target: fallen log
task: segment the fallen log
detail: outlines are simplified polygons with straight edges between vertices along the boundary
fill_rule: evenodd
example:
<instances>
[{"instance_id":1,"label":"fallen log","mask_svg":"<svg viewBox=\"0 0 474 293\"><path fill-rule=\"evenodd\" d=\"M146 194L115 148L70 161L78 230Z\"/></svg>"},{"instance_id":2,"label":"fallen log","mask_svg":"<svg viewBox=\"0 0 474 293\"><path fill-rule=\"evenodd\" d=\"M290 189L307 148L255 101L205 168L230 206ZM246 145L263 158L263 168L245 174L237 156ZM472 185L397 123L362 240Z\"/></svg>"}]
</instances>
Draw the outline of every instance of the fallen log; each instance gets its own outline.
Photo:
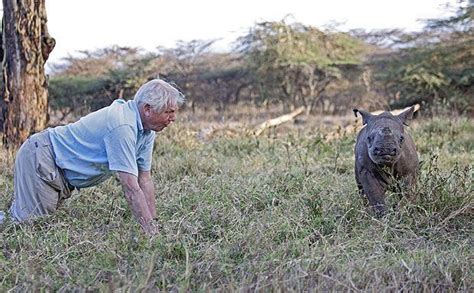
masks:
<instances>
[{"instance_id":1,"label":"fallen log","mask_svg":"<svg viewBox=\"0 0 474 293\"><path fill-rule=\"evenodd\" d=\"M406 110L407 110L412 106L407 107L402 109L395 109L390 111L391 114L393 115L397 115L405 111ZM384 112L383 110L376 110L378 111L371 112L371 114L376 115L378 115ZM420 105L419 104L415 104L414 106L415 108L414 112L416 112L420 109Z\"/></svg>"},{"instance_id":2,"label":"fallen log","mask_svg":"<svg viewBox=\"0 0 474 293\"><path fill-rule=\"evenodd\" d=\"M305 109L304 107L300 107L292 112L278 117L276 118L270 119L256 126L253 133L255 136L259 136L262 133L267 129L271 127L277 126L281 124L292 120L297 116L303 113Z\"/></svg>"},{"instance_id":3,"label":"fallen log","mask_svg":"<svg viewBox=\"0 0 474 293\"><path fill-rule=\"evenodd\" d=\"M226 124L211 125L198 131L197 134L198 141L204 142L209 141L217 137L223 136L230 137L235 137L241 135L250 135L259 136L267 129L292 120L297 116L303 113L306 108L301 107L292 112L263 122L252 128L242 124L236 124L232 125ZM335 130L330 132L325 135L325 140L331 140L335 139L358 132L363 127L358 117L351 123L345 126L343 125L337 125ZM409 108L409 107L402 109L395 109L390 111L393 115L397 115ZM415 104L415 112L420 109L420 104ZM371 114L378 115L384 111L375 111Z\"/></svg>"}]
</instances>

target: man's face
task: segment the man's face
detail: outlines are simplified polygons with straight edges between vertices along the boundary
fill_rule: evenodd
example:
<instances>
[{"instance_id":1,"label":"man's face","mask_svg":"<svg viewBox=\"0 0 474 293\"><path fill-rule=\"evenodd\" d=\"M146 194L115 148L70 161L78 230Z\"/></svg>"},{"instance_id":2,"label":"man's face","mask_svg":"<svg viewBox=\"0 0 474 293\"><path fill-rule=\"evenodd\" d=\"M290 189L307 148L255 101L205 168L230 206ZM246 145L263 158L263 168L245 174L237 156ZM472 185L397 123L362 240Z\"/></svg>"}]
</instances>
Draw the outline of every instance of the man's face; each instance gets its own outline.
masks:
<instances>
[{"instance_id":1,"label":"man's face","mask_svg":"<svg viewBox=\"0 0 474 293\"><path fill-rule=\"evenodd\" d=\"M165 128L171 123L174 122L176 117L175 114L177 107L176 105L171 105L166 108L163 112L158 112L151 108L151 106L145 103L144 110L144 116L142 119L144 129L148 129L153 130L157 132L161 131Z\"/></svg>"}]
</instances>

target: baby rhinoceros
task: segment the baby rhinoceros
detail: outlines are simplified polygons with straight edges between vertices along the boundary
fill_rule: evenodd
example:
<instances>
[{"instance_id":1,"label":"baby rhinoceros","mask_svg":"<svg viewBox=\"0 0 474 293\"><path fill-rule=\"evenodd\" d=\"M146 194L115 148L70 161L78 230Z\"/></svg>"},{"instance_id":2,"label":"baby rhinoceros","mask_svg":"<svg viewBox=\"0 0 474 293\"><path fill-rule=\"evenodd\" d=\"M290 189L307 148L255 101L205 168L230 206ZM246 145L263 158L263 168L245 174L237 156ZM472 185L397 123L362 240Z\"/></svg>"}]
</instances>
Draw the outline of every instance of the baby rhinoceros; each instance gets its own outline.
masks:
<instances>
[{"instance_id":1,"label":"baby rhinoceros","mask_svg":"<svg viewBox=\"0 0 474 293\"><path fill-rule=\"evenodd\" d=\"M415 108L412 107L398 115L394 116L389 112L385 112L379 115L374 115L368 112L356 109L353 110L356 117L358 112L362 117L364 128L362 128L358 135L355 147L355 175L357 184L360 192L366 195L370 203L379 217L385 213L385 193L388 188L394 185L393 179L400 180L404 188L411 189L415 183L419 162L414 142L409 134L405 132L404 125L407 125L407 120L412 119Z\"/></svg>"}]
</instances>

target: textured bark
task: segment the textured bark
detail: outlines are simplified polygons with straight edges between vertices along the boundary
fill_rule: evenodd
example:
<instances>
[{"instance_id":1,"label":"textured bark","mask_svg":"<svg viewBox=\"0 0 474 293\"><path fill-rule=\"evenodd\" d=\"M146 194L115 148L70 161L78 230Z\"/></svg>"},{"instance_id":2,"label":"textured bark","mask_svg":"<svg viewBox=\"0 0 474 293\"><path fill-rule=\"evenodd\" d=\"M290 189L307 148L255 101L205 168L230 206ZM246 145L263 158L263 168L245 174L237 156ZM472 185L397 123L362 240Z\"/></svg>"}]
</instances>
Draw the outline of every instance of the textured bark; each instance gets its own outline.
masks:
<instances>
[{"instance_id":1,"label":"textured bark","mask_svg":"<svg viewBox=\"0 0 474 293\"><path fill-rule=\"evenodd\" d=\"M55 40L49 36L47 29L47 22L45 4L45 0L3 0L3 10L4 10L2 39L3 43L3 79L1 108L2 108L1 122L4 133L3 140L4 146L8 148L17 146L27 139L30 134L44 129L47 123L48 116L47 112L48 98L47 81L44 70L45 63L55 44Z\"/></svg>"}]
</instances>

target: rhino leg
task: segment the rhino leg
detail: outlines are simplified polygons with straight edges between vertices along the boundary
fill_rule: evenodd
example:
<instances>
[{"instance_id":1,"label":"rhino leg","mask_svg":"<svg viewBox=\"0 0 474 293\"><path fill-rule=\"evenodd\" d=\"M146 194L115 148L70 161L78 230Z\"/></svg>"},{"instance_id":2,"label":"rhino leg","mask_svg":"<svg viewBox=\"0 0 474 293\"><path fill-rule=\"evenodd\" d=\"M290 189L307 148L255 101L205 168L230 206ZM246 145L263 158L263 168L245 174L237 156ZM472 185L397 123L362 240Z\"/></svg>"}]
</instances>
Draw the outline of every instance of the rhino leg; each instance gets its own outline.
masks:
<instances>
[{"instance_id":1,"label":"rhino leg","mask_svg":"<svg viewBox=\"0 0 474 293\"><path fill-rule=\"evenodd\" d=\"M359 179L363 189L364 194L366 195L371 205L374 209L377 215L378 216L382 216L385 212L385 187L383 183L375 177L371 172L365 171L360 174Z\"/></svg>"},{"instance_id":2,"label":"rhino leg","mask_svg":"<svg viewBox=\"0 0 474 293\"><path fill-rule=\"evenodd\" d=\"M358 175L357 168L355 170L355 177L357 185L359 192L360 195L362 196L364 193L363 187L361 183Z\"/></svg>"}]
</instances>

